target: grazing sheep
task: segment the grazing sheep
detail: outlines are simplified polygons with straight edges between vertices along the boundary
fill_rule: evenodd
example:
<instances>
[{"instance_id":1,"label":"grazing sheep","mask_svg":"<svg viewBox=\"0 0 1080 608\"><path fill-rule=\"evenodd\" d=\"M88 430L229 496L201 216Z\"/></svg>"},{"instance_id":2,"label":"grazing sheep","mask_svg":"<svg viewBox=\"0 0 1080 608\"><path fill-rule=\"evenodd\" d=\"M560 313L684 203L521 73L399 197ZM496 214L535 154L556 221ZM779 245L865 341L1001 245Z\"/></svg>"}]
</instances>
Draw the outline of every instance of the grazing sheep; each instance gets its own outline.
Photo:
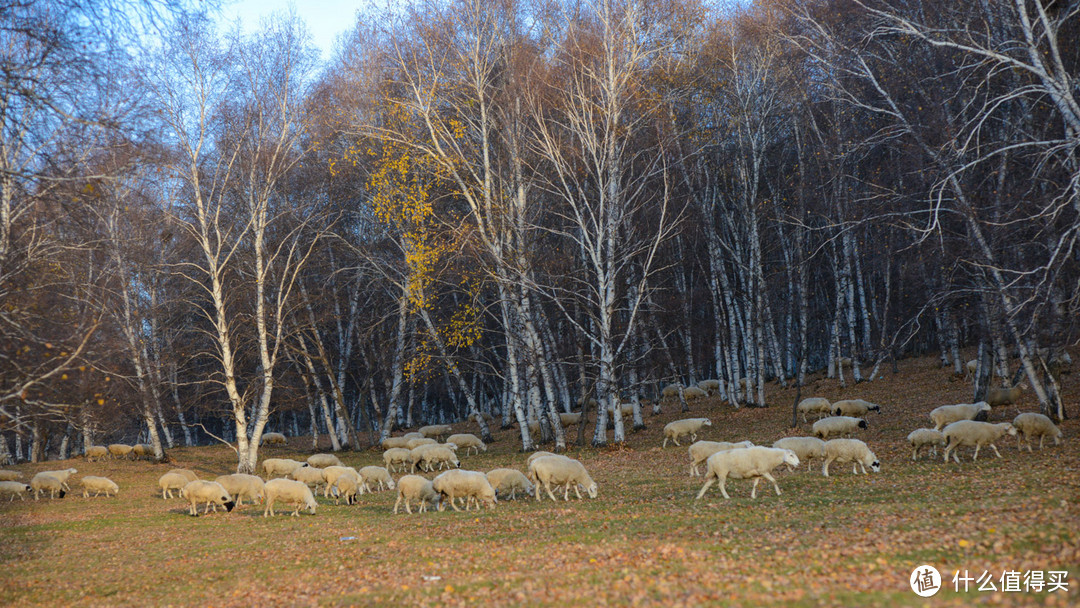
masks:
<instances>
[{"instance_id":1,"label":"grazing sheep","mask_svg":"<svg viewBox=\"0 0 1080 608\"><path fill-rule=\"evenodd\" d=\"M68 468L68 469L49 471L42 471L37 474L40 475L46 475L51 476L59 480L64 490L70 492L71 489L67 482L70 476L78 472L75 468Z\"/></svg>"},{"instance_id":2,"label":"grazing sheep","mask_svg":"<svg viewBox=\"0 0 1080 608\"><path fill-rule=\"evenodd\" d=\"M335 482L334 486L335 490L335 505L339 504L340 500L344 499L347 505L357 504L357 495L363 493L363 485L359 476L350 473L339 477Z\"/></svg>"},{"instance_id":3,"label":"grazing sheep","mask_svg":"<svg viewBox=\"0 0 1080 608\"><path fill-rule=\"evenodd\" d=\"M504 499L508 493L510 499L516 499L516 492L521 490L526 497L531 494L534 490L533 486L525 475L516 469L500 468L489 471L486 475L489 482L496 491L497 494L502 492Z\"/></svg>"},{"instance_id":4,"label":"grazing sheep","mask_svg":"<svg viewBox=\"0 0 1080 608\"><path fill-rule=\"evenodd\" d=\"M831 413L836 416L846 416L859 418L864 416L870 411L880 412L880 405L876 404L860 399L853 399L849 400L841 400L832 404L831 409Z\"/></svg>"},{"instance_id":5,"label":"grazing sheep","mask_svg":"<svg viewBox=\"0 0 1080 608\"><path fill-rule=\"evenodd\" d=\"M215 513L218 505L225 507L228 513L235 507L235 502L229 493L220 483L204 480L195 480L187 483L181 491L181 497L186 498L190 504L189 515L198 516L197 505L204 502L203 514L206 514L212 505Z\"/></svg>"},{"instance_id":6,"label":"grazing sheep","mask_svg":"<svg viewBox=\"0 0 1080 608\"><path fill-rule=\"evenodd\" d=\"M39 500L39 494L47 490L50 494L50 499L56 498L59 493L59 498L63 498L65 495L63 484L59 479L45 472L42 472L35 475L31 480L30 486L34 491L34 495L35 501Z\"/></svg>"},{"instance_id":7,"label":"grazing sheep","mask_svg":"<svg viewBox=\"0 0 1080 608\"><path fill-rule=\"evenodd\" d=\"M911 445L913 449L913 461L917 460L918 454L921 448L930 446L932 455L936 457L938 446L943 447L945 443L944 435L938 430L926 428L921 428L913 431L907 436L907 440Z\"/></svg>"},{"instance_id":8,"label":"grazing sheep","mask_svg":"<svg viewBox=\"0 0 1080 608\"><path fill-rule=\"evenodd\" d=\"M109 456L109 452L107 446L91 446L86 449L84 456L89 463L97 460L103 460Z\"/></svg>"},{"instance_id":9,"label":"grazing sheep","mask_svg":"<svg viewBox=\"0 0 1080 608\"><path fill-rule=\"evenodd\" d=\"M564 486L564 500L568 500L568 491L572 486L578 499L582 499L578 486L583 487L590 498L597 498L598 487L580 461L562 456L545 456L533 460L528 467L528 479L535 484L535 496L537 500L541 500L540 489L541 485L553 501L557 500L551 490L552 484Z\"/></svg>"},{"instance_id":10,"label":"grazing sheep","mask_svg":"<svg viewBox=\"0 0 1080 608\"><path fill-rule=\"evenodd\" d=\"M948 463L950 452L956 463L960 462L957 451L959 446L975 446L973 461L977 460L980 448L985 445L989 445L999 459L1001 456L994 443L1006 434L1017 435L1017 429L1010 423L1000 423L994 424L986 422L970 420L961 420L950 424L942 430L946 443L944 453L944 461Z\"/></svg>"},{"instance_id":11,"label":"grazing sheep","mask_svg":"<svg viewBox=\"0 0 1080 608\"><path fill-rule=\"evenodd\" d=\"M127 457L133 452L133 447L125 444L110 444L107 448L112 457Z\"/></svg>"},{"instance_id":12,"label":"grazing sheep","mask_svg":"<svg viewBox=\"0 0 1080 608\"><path fill-rule=\"evenodd\" d=\"M170 473L177 474L182 476L188 481L195 481L199 479L198 475L193 471L188 469L174 468L167 472Z\"/></svg>"},{"instance_id":13,"label":"grazing sheep","mask_svg":"<svg viewBox=\"0 0 1080 608\"><path fill-rule=\"evenodd\" d=\"M978 368L978 359L973 359L966 362L965 367L966 370L965 379L969 379L974 378L977 372Z\"/></svg>"},{"instance_id":14,"label":"grazing sheep","mask_svg":"<svg viewBox=\"0 0 1080 608\"><path fill-rule=\"evenodd\" d=\"M529 420L527 423L527 427L529 430L531 436L538 436L541 432L541 427L539 422L535 420Z\"/></svg>"},{"instance_id":15,"label":"grazing sheep","mask_svg":"<svg viewBox=\"0 0 1080 608\"><path fill-rule=\"evenodd\" d=\"M178 473L169 472L161 476L158 481L158 485L162 491L162 499L172 499L172 490L182 490L185 485L193 481Z\"/></svg>"},{"instance_id":16,"label":"grazing sheep","mask_svg":"<svg viewBox=\"0 0 1080 608\"><path fill-rule=\"evenodd\" d=\"M13 481L17 480L23 476L23 473L18 471L4 470L0 470L0 481Z\"/></svg>"},{"instance_id":17,"label":"grazing sheep","mask_svg":"<svg viewBox=\"0 0 1080 608\"><path fill-rule=\"evenodd\" d=\"M261 445L265 446L270 445L287 445L287 439L284 434L275 432L269 432L263 434L261 438Z\"/></svg>"},{"instance_id":18,"label":"grazing sheep","mask_svg":"<svg viewBox=\"0 0 1080 608\"><path fill-rule=\"evenodd\" d=\"M622 418L632 417L633 413L633 404L628 402L621 402L616 406L608 406L607 409L610 415L614 416L617 411Z\"/></svg>"},{"instance_id":19,"label":"grazing sheep","mask_svg":"<svg viewBox=\"0 0 1080 608\"><path fill-rule=\"evenodd\" d=\"M713 379L703 380L697 383L697 387L702 390L706 392L709 396L719 392L720 385L719 380Z\"/></svg>"},{"instance_id":20,"label":"grazing sheep","mask_svg":"<svg viewBox=\"0 0 1080 608\"><path fill-rule=\"evenodd\" d=\"M438 443L437 440L430 438L412 438L407 440L404 447L411 450L424 445L434 445Z\"/></svg>"},{"instance_id":21,"label":"grazing sheep","mask_svg":"<svg viewBox=\"0 0 1080 608\"><path fill-rule=\"evenodd\" d=\"M801 400L797 407L797 412L802 415L804 423L808 423L807 414L817 414L819 419L830 414L831 408L831 404L827 399L819 397L812 397Z\"/></svg>"},{"instance_id":22,"label":"grazing sheep","mask_svg":"<svg viewBox=\"0 0 1080 608\"><path fill-rule=\"evenodd\" d=\"M484 474L479 472L454 469L439 474L432 481L432 487L440 496L438 510L442 512L445 508L445 500L449 499L452 508L456 511L460 511L455 504L456 498L464 498L466 503L465 510L469 509L470 501L475 499L479 511L482 503L493 509L497 501L496 493Z\"/></svg>"},{"instance_id":23,"label":"grazing sheep","mask_svg":"<svg viewBox=\"0 0 1080 608\"><path fill-rule=\"evenodd\" d=\"M453 444L460 448L465 448L467 456L470 449L475 449L477 455L481 451L487 452L487 447L482 440L472 434L455 434L450 436L446 440L448 444Z\"/></svg>"},{"instance_id":24,"label":"grazing sheep","mask_svg":"<svg viewBox=\"0 0 1080 608\"><path fill-rule=\"evenodd\" d=\"M83 490L83 497L88 499L90 492L94 492L94 497L97 497L100 493L105 493L106 497L118 494L119 488L117 484L111 480L105 477L95 476L85 476L80 479Z\"/></svg>"},{"instance_id":25,"label":"grazing sheep","mask_svg":"<svg viewBox=\"0 0 1080 608\"><path fill-rule=\"evenodd\" d=\"M929 415L931 420L934 424L934 430L939 430L951 423L962 420L986 420L992 409L985 401L972 404L966 404L948 405L940 406L931 411Z\"/></svg>"},{"instance_id":26,"label":"grazing sheep","mask_svg":"<svg viewBox=\"0 0 1080 608\"><path fill-rule=\"evenodd\" d=\"M436 504L439 499L439 494L434 490L432 482L420 476L414 475L405 475L398 480L398 492L394 507L394 514L398 512L399 505L404 501L405 511L411 515L410 502L415 501L419 502L419 512L425 512L429 503Z\"/></svg>"},{"instance_id":27,"label":"grazing sheep","mask_svg":"<svg viewBox=\"0 0 1080 608\"><path fill-rule=\"evenodd\" d=\"M436 463L439 469L448 468L460 468L460 463L454 451L441 445L436 445L429 448L430 449L423 450L421 460L423 469L429 471L434 471Z\"/></svg>"},{"instance_id":28,"label":"grazing sheep","mask_svg":"<svg viewBox=\"0 0 1080 608\"><path fill-rule=\"evenodd\" d=\"M452 427L449 425L441 425L430 425L419 428L418 431L424 438L441 438L452 433Z\"/></svg>"},{"instance_id":29,"label":"grazing sheep","mask_svg":"<svg viewBox=\"0 0 1080 608\"><path fill-rule=\"evenodd\" d=\"M334 487L338 479L345 475L354 475L359 481L359 472L355 469L351 467L332 466L323 469L324 476L327 484L324 491L324 498L329 496L332 487Z\"/></svg>"},{"instance_id":30,"label":"grazing sheep","mask_svg":"<svg viewBox=\"0 0 1080 608\"><path fill-rule=\"evenodd\" d=\"M380 445L382 449L387 450L397 448L407 448L407 442L412 438L400 437L389 437L381 441Z\"/></svg>"},{"instance_id":31,"label":"grazing sheep","mask_svg":"<svg viewBox=\"0 0 1080 608\"><path fill-rule=\"evenodd\" d=\"M565 427L573 425L579 424L581 420L581 414L579 411L574 413L560 413L559 415L561 424Z\"/></svg>"},{"instance_id":32,"label":"grazing sheep","mask_svg":"<svg viewBox=\"0 0 1080 608\"><path fill-rule=\"evenodd\" d=\"M249 499L255 504L262 501L265 483L260 477L248 474L230 474L217 477L215 482L220 484L227 492L235 498L237 506L243 506L243 499ZM307 470L306 466L305 468L298 470Z\"/></svg>"},{"instance_id":33,"label":"grazing sheep","mask_svg":"<svg viewBox=\"0 0 1080 608\"><path fill-rule=\"evenodd\" d=\"M391 471L404 471L410 463L410 457L411 451L405 448L392 448L385 451L383 455L384 463L387 469ZM398 467L395 469L395 464Z\"/></svg>"},{"instance_id":34,"label":"grazing sheep","mask_svg":"<svg viewBox=\"0 0 1080 608\"><path fill-rule=\"evenodd\" d=\"M669 439L673 441L676 446L680 446L678 439L685 436L689 435L692 441L696 441L698 431L705 426L712 426L711 420L704 418L692 418L674 421L667 424L664 428L664 434L665 438L662 447L665 447Z\"/></svg>"},{"instance_id":35,"label":"grazing sheep","mask_svg":"<svg viewBox=\"0 0 1080 608\"><path fill-rule=\"evenodd\" d=\"M317 493L320 485L326 483L326 478L324 469L311 466L298 468L288 475L287 478L304 483L312 488L313 492ZM339 465L330 465L334 467Z\"/></svg>"},{"instance_id":36,"label":"grazing sheep","mask_svg":"<svg viewBox=\"0 0 1080 608\"><path fill-rule=\"evenodd\" d=\"M330 466L345 466L338 457L332 454L315 454L307 458L307 463L309 467L324 468Z\"/></svg>"},{"instance_id":37,"label":"grazing sheep","mask_svg":"<svg viewBox=\"0 0 1080 608\"><path fill-rule=\"evenodd\" d=\"M661 394L662 398L670 398L677 397L679 393L680 388L682 388L682 385L678 383L674 383L666 386L662 389Z\"/></svg>"},{"instance_id":38,"label":"grazing sheep","mask_svg":"<svg viewBox=\"0 0 1080 608\"><path fill-rule=\"evenodd\" d=\"M825 458L825 442L817 437L787 437L776 441L772 445L773 448L792 450L799 457L800 461L807 462L815 458ZM789 466L789 470L793 470L793 467Z\"/></svg>"},{"instance_id":39,"label":"grazing sheep","mask_svg":"<svg viewBox=\"0 0 1080 608\"><path fill-rule=\"evenodd\" d=\"M698 466L706 462L709 457L716 452L729 450L742 447L750 447L754 444L749 441L745 441L737 443L706 441L698 441L689 446L688 450L691 462L690 477L699 476Z\"/></svg>"},{"instance_id":40,"label":"grazing sheep","mask_svg":"<svg viewBox=\"0 0 1080 608\"><path fill-rule=\"evenodd\" d=\"M369 493L374 493L373 486L377 483L380 491L386 489L395 489L395 484L387 468L375 466L367 466L362 468L358 471L361 482L362 489Z\"/></svg>"},{"instance_id":41,"label":"grazing sheep","mask_svg":"<svg viewBox=\"0 0 1080 608\"><path fill-rule=\"evenodd\" d=\"M782 492L771 472L783 463L794 467L799 465L798 456L791 450L754 446L715 453L707 459L705 477L706 481L695 499L701 499L712 484L719 479L721 493L726 500L730 498L726 491L726 481L728 477L736 479L753 479L751 499L756 498L756 487L762 477L773 483L777 496Z\"/></svg>"},{"instance_id":42,"label":"grazing sheep","mask_svg":"<svg viewBox=\"0 0 1080 608\"><path fill-rule=\"evenodd\" d=\"M154 452L153 447L147 444L134 444L132 448L131 454L134 459L139 459L143 458L150 459L154 458Z\"/></svg>"},{"instance_id":43,"label":"grazing sheep","mask_svg":"<svg viewBox=\"0 0 1080 608\"><path fill-rule=\"evenodd\" d=\"M414 431L415 432L409 432L405 433L402 437L407 440L412 439L422 439L426 437L422 433Z\"/></svg>"},{"instance_id":44,"label":"grazing sheep","mask_svg":"<svg viewBox=\"0 0 1080 608\"><path fill-rule=\"evenodd\" d=\"M867 474L867 465L871 471L876 472L880 470L880 463L875 455L862 440L855 439L833 439L825 442L825 459L822 472L825 477L829 477L829 465L833 462L844 463L849 461L853 463L853 474L858 474L857 469L861 467L863 474Z\"/></svg>"},{"instance_id":45,"label":"grazing sheep","mask_svg":"<svg viewBox=\"0 0 1080 608\"><path fill-rule=\"evenodd\" d=\"M6 494L10 495L9 502L13 501L15 496L19 496L21 501L25 501L25 495L31 490L31 486L22 482L7 480L0 481L0 496Z\"/></svg>"},{"instance_id":46,"label":"grazing sheep","mask_svg":"<svg viewBox=\"0 0 1080 608\"><path fill-rule=\"evenodd\" d=\"M688 401L692 401L698 399L703 398L707 396L707 392L704 390L696 386L692 386L684 389L684 398Z\"/></svg>"},{"instance_id":47,"label":"grazing sheep","mask_svg":"<svg viewBox=\"0 0 1080 608\"><path fill-rule=\"evenodd\" d=\"M276 479L266 482L264 488L265 505L263 517L275 515L274 506L275 502L280 502L286 504L295 504L296 508L291 515L299 517L300 508L306 508L313 516L316 512L317 504L309 487L303 483L298 481L285 479Z\"/></svg>"},{"instance_id":48,"label":"grazing sheep","mask_svg":"<svg viewBox=\"0 0 1080 608\"><path fill-rule=\"evenodd\" d=\"M286 477L298 468L310 466L305 462L301 462L290 459L285 459L271 458L263 461L263 469L266 477L270 478L276 475Z\"/></svg>"},{"instance_id":49,"label":"grazing sheep","mask_svg":"<svg viewBox=\"0 0 1080 608\"><path fill-rule=\"evenodd\" d=\"M832 435L842 435L854 433L859 429L865 429L868 427L866 419L843 416L833 416L816 421L812 426L812 431L814 435L822 439L827 439Z\"/></svg>"},{"instance_id":50,"label":"grazing sheep","mask_svg":"<svg viewBox=\"0 0 1080 608\"><path fill-rule=\"evenodd\" d=\"M1013 424L1017 431L1017 441L1019 450L1021 438L1025 440L1030 454L1032 450L1030 440L1034 437L1039 437L1039 450L1043 448L1044 438L1048 436L1054 439L1054 445L1061 445L1062 432L1052 421L1049 417L1038 413L1021 413L1014 419Z\"/></svg>"},{"instance_id":51,"label":"grazing sheep","mask_svg":"<svg viewBox=\"0 0 1080 608\"><path fill-rule=\"evenodd\" d=\"M1023 390L1027 388L1027 384L1022 384L1009 388L988 388L986 396L986 403L992 407L996 407L1006 405L1014 405L1020 398Z\"/></svg>"}]
</instances>

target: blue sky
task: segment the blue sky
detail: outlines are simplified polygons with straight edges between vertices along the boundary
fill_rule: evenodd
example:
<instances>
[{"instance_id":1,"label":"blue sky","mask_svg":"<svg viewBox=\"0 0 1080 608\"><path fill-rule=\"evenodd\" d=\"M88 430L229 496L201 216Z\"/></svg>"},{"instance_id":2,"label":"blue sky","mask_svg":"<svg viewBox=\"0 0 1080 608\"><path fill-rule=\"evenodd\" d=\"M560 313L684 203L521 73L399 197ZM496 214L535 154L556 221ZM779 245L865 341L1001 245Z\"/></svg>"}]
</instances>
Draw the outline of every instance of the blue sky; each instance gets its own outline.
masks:
<instances>
[{"instance_id":1,"label":"blue sky","mask_svg":"<svg viewBox=\"0 0 1080 608\"><path fill-rule=\"evenodd\" d=\"M332 50L334 42L338 35L352 27L355 22L357 10L374 4L383 5L394 0L384 0L376 2L368 0L238 0L226 5L221 14L222 25L233 23L236 19L240 19L245 31L251 31L257 27L262 18L276 12L286 12L290 6L295 7L297 14L306 24L312 36L314 44L321 50L323 60L327 60Z\"/></svg>"}]
</instances>

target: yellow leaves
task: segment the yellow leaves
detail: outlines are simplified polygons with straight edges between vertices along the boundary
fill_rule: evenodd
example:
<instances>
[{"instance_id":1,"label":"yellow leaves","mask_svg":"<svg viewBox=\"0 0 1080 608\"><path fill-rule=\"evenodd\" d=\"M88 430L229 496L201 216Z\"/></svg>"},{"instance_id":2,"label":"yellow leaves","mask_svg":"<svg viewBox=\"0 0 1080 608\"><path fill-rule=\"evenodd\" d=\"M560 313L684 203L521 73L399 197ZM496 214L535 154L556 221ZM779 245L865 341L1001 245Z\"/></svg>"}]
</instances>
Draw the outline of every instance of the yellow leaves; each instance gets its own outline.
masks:
<instances>
[{"instance_id":1,"label":"yellow leaves","mask_svg":"<svg viewBox=\"0 0 1080 608\"><path fill-rule=\"evenodd\" d=\"M962 548L966 548L970 546L971 544L968 540L964 539L962 539L958 541L958 546Z\"/></svg>"}]
</instances>

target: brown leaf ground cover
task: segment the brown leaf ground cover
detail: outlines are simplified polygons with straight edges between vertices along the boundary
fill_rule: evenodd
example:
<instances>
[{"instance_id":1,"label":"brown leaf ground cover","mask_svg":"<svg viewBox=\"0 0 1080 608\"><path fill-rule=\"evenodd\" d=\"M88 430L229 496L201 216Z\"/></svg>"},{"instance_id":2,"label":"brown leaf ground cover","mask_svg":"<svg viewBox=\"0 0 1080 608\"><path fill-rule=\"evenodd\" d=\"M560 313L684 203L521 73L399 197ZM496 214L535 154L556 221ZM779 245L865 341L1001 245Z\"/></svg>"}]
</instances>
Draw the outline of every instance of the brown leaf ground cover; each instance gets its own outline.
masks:
<instances>
[{"instance_id":1,"label":"brown leaf ground cover","mask_svg":"<svg viewBox=\"0 0 1080 608\"><path fill-rule=\"evenodd\" d=\"M701 438L769 443L785 435L809 433L789 429L794 390L769 387L770 408L735 410L713 398L682 415L670 405L622 448L571 450L585 464L600 487L599 499L567 502L501 501L493 511L393 516L394 492L364 495L356 506L336 506L321 498L317 516L261 518L262 506L191 518L180 500L161 500L155 479L174 465L192 468L205 478L232 471L234 455L224 446L172 450L168 466L134 462L54 462L16 467L29 475L38 470L74 466L83 474L110 476L122 487L120 497L0 503L0 606L87 605L340 606L615 605L966 606L982 600L1001 605L1080 605L1080 426L1074 418L1064 423L1065 444L1033 453L1019 452L1012 437L1001 444L1002 460L985 451L974 464L965 448L960 466L930 459L912 463L905 435L928 423L927 413L937 405L970 401L969 387L927 358L902 361L900 374L841 390L834 380L816 379L802 395L866 399L883 405L862 436L882 460L882 472L865 477L837 465L826 480L817 463L780 476L781 497L766 484L752 501L749 481L731 480L727 502L714 488L702 501L693 500L702 479L689 477L686 447L659 448L664 423L685 416L709 416L715 424ZM999 577L1006 570L1068 570L1069 592L954 592L951 576L956 569ZM487 454L462 457L463 468L523 467L527 455L516 452L515 430L501 430ZM942 591L927 601L912 594L907 583L913 567L925 563L937 566L945 579ZM1080 373L1063 379L1069 415L1079 415ZM305 438L287 447L264 449L267 457L307 457ZM343 454L348 465L382 464L378 450ZM1034 396L1027 394L1019 409L1035 410ZM995 412L995 419L1012 419L1015 410Z\"/></svg>"}]
</instances>

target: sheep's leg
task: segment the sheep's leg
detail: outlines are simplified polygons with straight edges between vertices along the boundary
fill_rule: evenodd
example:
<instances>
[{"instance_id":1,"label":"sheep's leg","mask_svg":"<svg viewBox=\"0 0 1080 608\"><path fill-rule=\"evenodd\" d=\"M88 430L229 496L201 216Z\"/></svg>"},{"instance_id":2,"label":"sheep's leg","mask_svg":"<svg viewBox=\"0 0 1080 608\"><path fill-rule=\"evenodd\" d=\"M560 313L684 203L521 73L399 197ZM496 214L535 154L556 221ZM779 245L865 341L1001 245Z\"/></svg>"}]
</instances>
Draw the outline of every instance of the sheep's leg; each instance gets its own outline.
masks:
<instances>
[{"instance_id":1,"label":"sheep's leg","mask_svg":"<svg viewBox=\"0 0 1080 608\"><path fill-rule=\"evenodd\" d=\"M455 501L456 497L452 494L450 496L450 503L452 508L456 511L460 512L461 510L456 506L456 502ZM467 503L466 501L466 510L467 508Z\"/></svg>"},{"instance_id":2,"label":"sheep's leg","mask_svg":"<svg viewBox=\"0 0 1080 608\"><path fill-rule=\"evenodd\" d=\"M574 486L575 494L576 494L578 499L581 500L583 499L580 493L579 488L579 484L575 484Z\"/></svg>"},{"instance_id":3,"label":"sheep's leg","mask_svg":"<svg viewBox=\"0 0 1080 608\"><path fill-rule=\"evenodd\" d=\"M544 485L546 491L553 502L558 502L551 490L550 480L545 480Z\"/></svg>"},{"instance_id":4,"label":"sheep's leg","mask_svg":"<svg viewBox=\"0 0 1080 608\"><path fill-rule=\"evenodd\" d=\"M918 447L915 447L913 451L913 456L912 460L915 461L917 461L917 457L919 449Z\"/></svg>"},{"instance_id":5,"label":"sheep's leg","mask_svg":"<svg viewBox=\"0 0 1080 608\"><path fill-rule=\"evenodd\" d=\"M756 489L761 478L759 477L754 477L752 485L752 493L751 497L752 499L756 499Z\"/></svg>"},{"instance_id":6,"label":"sheep's leg","mask_svg":"<svg viewBox=\"0 0 1080 608\"><path fill-rule=\"evenodd\" d=\"M662 445L662 448L666 448L667 443L669 438L666 436L665 435L664 441Z\"/></svg>"},{"instance_id":7,"label":"sheep's leg","mask_svg":"<svg viewBox=\"0 0 1080 608\"><path fill-rule=\"evenodd\" d=\"M1039 445L1039 449L1042 450L1043 448L1044 441L1045 437L1045 434L1041 435L1040 436Z\"/></svg>"},{"instance_id":8,"label":"sheep's leg","mask_svg":"<svg viewBox=\"0 0 1080 608\"><path fill-rule=\"evenodd\" d=\"M730 499L730 496L726 492L726 484L727 474L719 478L720 482L720 488L721 492L725 499Z\"/></svg>"},{"instance_id":9,"label":"sheep's leg","mask_svg":"<svg viewBox=\"0 0 1080 608\"><path fill-rule=\"evenodd\" d=\"M767 479L773 484L775 489L778 496L782 494L776 480L769 472L765 472L763 476Z\"/></svg>"},{"instance_id":10,"label":"sheep's leg","mask_svg":"<svg viewBox=\"0 0 1080 608\"><path fill-rule=\"evenodd\" d=\"M858 466L857 462L853 462L853 475L857 475L858 473Z\"/></svg>"},{"instance_id":11,"label":"sheep's leg","mask_svg":"<svg viewBox=\"0 0 1080 608\"><path fill-rule=\"evenodd\" d=\"M995 443L990 443L989 446L991 447L998 458L1002 458L1000 453L994 444Z\"/></svg>"},{"instance_id":12,"label":"sheep's leg","mask_svg":"<svg viewBox=\"0 0 1080 608\"><path fill-rule=\"evenodd\" d=\"M701 499L704 495L708 489L714 482L715 480L711 478L708 478L696 497L696 499Z\"/></svg>"},{"instance_id":13,"label":"sheep's leg","mask_svg":"<svg viewBox=\"0 0 1080 608\"><path fill-rule=\"evenodd\" d=\"M976 443L975 450L973 457L973 462L978 460L977 459L977 458L981 445L982 444Z\"/></svg>"},{"instance_id":14,"label":"sheep's leg","mask_svg":"<svg viewBox=\"0 0 1080 608\"><path fill-rule=\"evenodd\" d=\"M834 459L833 457L828 457L825 461L823 467L823 474L825 477L829 477L829 466Z\"/></svg>"}]
</instances>

